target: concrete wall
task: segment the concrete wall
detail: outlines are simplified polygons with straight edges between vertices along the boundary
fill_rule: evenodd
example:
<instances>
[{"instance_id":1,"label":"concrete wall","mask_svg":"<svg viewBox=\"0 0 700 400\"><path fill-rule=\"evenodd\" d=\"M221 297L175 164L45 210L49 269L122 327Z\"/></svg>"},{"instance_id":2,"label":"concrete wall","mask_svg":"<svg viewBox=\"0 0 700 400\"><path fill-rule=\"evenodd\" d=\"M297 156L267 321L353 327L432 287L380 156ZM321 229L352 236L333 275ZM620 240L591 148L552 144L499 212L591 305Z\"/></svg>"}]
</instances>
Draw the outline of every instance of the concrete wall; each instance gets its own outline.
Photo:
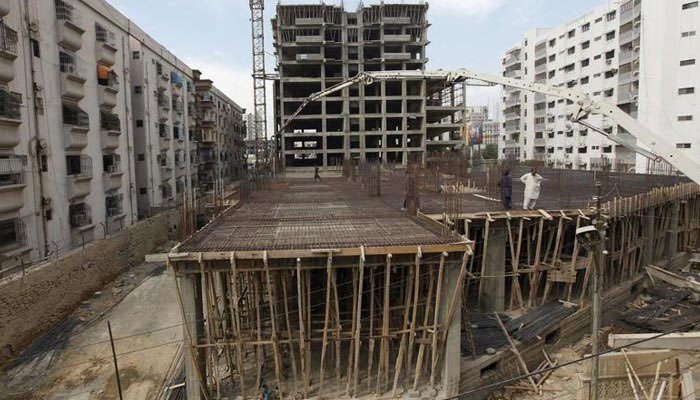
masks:
<instances>
[{"instance_id":1,"label":"concrete wall","mask_svg":"<svg viewBox=\"0 0 700 400\"><path fill-rule=\"evenodd\" d=\"M171 232L175 233L179 215L176 210L140 222L104 240L97 240L86 245L84 249L77 249L54 262L40 265L28 271L24 277L20 274L0 282L0 366L6 362L34 339L46 332L68 315L85 299L115 277L126 268L142 263L145 255L153 251L157 246L166 242Z\"/></svg>"}]
</instances>

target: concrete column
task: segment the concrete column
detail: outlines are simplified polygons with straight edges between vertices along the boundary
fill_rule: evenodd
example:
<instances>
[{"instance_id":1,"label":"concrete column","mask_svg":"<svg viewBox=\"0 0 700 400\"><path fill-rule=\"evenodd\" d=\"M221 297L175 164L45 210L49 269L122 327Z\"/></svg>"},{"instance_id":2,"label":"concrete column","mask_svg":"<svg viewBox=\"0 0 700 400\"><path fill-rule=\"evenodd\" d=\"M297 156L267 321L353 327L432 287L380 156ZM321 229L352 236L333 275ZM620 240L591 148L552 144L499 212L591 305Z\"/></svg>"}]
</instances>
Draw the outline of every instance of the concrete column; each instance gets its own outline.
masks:
<instances>
[{"instance_id":1,"label":"concrete column","mask_svg":"<svg viewBox=\"0 0 700 400\"><path fill-rule=\"evenodd\" d=\"M456 395L459 391L461 354L461 312L462 304L461 285L458 285L458 281L460 269L460 262L453 265L446 265L444 271L441 301L440 308L440 318L442 323L446 320L451 300L456 290L461 291L458 295L452 320L448 328L448 334L446 342L444 360L442 367L442 383L443 395L448 396Z\"/></svg>"},{"instance_id":2,"label":"concrete column","mask_svg":"<svg viewBox=\"0 0 700 400\"><path fill-rule=\"evenodd\" d=\"M654 246L655 224L655 210L653 207L648 209L643 217L642 223L643 225L644 244L641 253L641 265L646 266L654 262Z\"/></svg>"},{"instance_id":3,"label":"concrete column","mask_svg":"<svg viewBox=\"0 0 700 400\"><path fill-rule=\"evenodd\" d=\"M198 339L204 331L203 311L201 281L198 275L192 274L177 278L181 291L183 311L186 319L183 326L185 339L189 336L192 341L192 345L198 344ZM200 381L200 377L206 376L206 363L203 349L190 351L185 348L185 368L186 390L188 400L201 400L201 393L200 385L206 388L206 382ZM196 355L197 360L193 359L192 355Z\"/></svg>"},{"instance_id":4,"label":"concrete column","mask_svg":"<svg viewBox=\"0 0 700 400\"><path fill-rule=\"evenodd\" d=\"M680 205L679 201L674 201L671 207L669 230L666 233L664 257L670 259L674 257L678 254L679 219L680 213Z\"/></svg>"},{"instance_id":5,"label":"concrete column","mask_svg":"<svg viewBox=\"0 0 700 400\"><path fill-rule=\"evenodd\" d=\"M486 260L482 268L482 276L488 277L481 279L480 291L481 297L479 307L482 312L499 312L504 311L505 303L505 278L506 244L507 228L501 224L491 224L486 253Z\"/></svg>"}]
</instances>

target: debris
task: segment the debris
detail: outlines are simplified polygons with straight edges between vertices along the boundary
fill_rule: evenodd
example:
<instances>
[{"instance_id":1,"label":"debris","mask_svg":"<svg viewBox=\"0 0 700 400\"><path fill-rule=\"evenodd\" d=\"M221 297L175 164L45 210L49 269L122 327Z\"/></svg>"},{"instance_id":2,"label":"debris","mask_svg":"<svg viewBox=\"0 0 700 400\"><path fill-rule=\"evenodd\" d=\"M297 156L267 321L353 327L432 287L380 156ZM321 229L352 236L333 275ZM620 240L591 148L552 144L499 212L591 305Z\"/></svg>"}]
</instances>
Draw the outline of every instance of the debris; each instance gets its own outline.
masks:
<instances>
[{"instance_id":1,"label":"debris","mask_svg":"<svg viewBox=\"0 0 700 400\"><path fill-rule=\"evenodd\" d=\"M608 337L608 346L612 348L626 347L630 347L638 349L659 349L682 350L695 350L700 349L700 332L684 332L682 333L670 333L663 336L651 339L659 335L654 333L634 334L610 334Z\"/></svg>"}]
</instances>

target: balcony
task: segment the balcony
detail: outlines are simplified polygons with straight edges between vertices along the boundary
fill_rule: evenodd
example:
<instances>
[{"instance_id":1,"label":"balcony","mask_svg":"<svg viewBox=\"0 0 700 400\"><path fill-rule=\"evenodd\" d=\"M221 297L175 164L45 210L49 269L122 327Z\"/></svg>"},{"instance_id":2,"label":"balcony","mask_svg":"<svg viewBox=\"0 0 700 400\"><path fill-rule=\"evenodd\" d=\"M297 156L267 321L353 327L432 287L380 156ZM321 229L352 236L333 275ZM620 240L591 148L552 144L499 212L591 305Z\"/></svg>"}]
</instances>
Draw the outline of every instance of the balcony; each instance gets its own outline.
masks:
<instances>
[{"instance_id":1,"label":"balcony","mask_svg":"<svg viewBox=\"0 0 700 400\"><path fill-rule=\"evenodd\" d=\"M17 127L22 123L21 116L21 107L22 103L21 94L17 93L8 92L4 90L0 89L0 148L14 148L20 141L20 131Z\"/></svg>"},{"instance_id":2,"label":"balcony","mask_svg":"<svg viewBox=\"0 0 700 400\"><path fill-rule=\"evenodd\" d=\"M406 43L411 41L411 35L407 34L385 34L383 38L385 42L396 43Z\"/></svg>"},{"instance_id":3,"label":"balcony","mask_svg":"<svg viewBox=\"0 0 700 400\"><path fill-rule=\"evenodd\" d=\"M544 138L535 138L534 141L534 146L537 147L542 147L546 146L546 139Z\"/></svg>"},{"instance_id":4,"label":"balcony","mask_svg":"<svg viewBox=\"0 0 700 400\"><path fill-rule=\"evenodd\" d=\"M25 218L13 218L0 221L0 255L2 255L3 261L2 266L4 267L9 266L4 262L8 261L11 263L14 261L15 255L26 253L30 250L27 239ZM26 260L20 262L25 262Z\"/></svg>"},{"instance_id":5,"label":"balcony","mask_svg":"<svg viewBox=\"0 0 700 400\"><path fill-rule=\"evenodd\" d=\"M387 60L411 60L411 54L406 52L388 53L384 52L384 59Z\"/></svg>"},{"instance_id":6,"label":"balcony","mask_svg":"<svg viewBox=\"0 0 700 400\"><path fill-rule=\"evenodd\" d=\"M4 22L0 21L0 82L8 82L13 80L15 75L14 66L14 61L17 56L17 51L18 35L16 31L4 24Z\"/></svg>"},{"instance_id":7,"label":"balcony","mask_svg":"<svg viewBox=\"0 0 700 400\"><path fill-rule=\"evenodd\" d=\"M113 172L103 172L103 183L105 192L121 188L122 184L122 180L123 172L121 171L117 171Z\"/></svg>"},{"instance_id":8,"label":"balcony","mask_svg":"<svg viewBox=\"0 0 700 400\"><path fill-rule=\"evenodd\" d=\"M65 148L67 149L80 150L87 146L88 139L87 135L89 131L89 115L85 112L76 106L65 104L63 104L63 126L65 137Z\"/></svg>"},{"instance_id":9,"label":"balcony","mask_svg":"<svg viewBox=\"0 0 700 400\"><path fill-rule=\"evenodd\" d=\"M158 98L158 117L161 122L167 121L170 116L170 100L168 97L161 94Z\"/></svg>"},{"instance_id":10,"label":"balcony","mask_svg":"<svg viewBox=\"0 0 700 400\"><path fill-rule=\"evenodd\" d=\"M538 74L542 73L547 71L547 64L545 63L543 63L536 66L535 67L535 73Z\"/></svg>"},{"instance_id":11,"label":"balcony","mask_svg":"<svg viewBox=\"0 0 700 400\"><path fill-rule=\"evenodd\" d=\"M619 37L620 41L620 45L623 45L632 41L639 38L639 32L637 29L633 28L625 32L621 33Z\"/></svg>"},{"instance_id":12,"label":"balcony","mask_svg":"<svg viewBox=\"0 0 700 400\"><path fill-rule=\"evenodd\" d=\"M522 78L523 74L522 70L518 69L514 69L514 70L505 71L503 74L504 77L509 78L513 78L517 79Z\"/></svg>"},{"instance_id":13,"label":"balcony","mask_svg":"<svg viewBox=\"0 0 700 400\"><path fill-rule=\"evenodd\" d=\"M520 56L512 55L503 60L503 65L506 67L508 67L521 62Z\"/></svg>"},{"instance_id":14,"label":"balcony","mask_svg":"<svg viewBox=\"0 0 700 400\"><path fill-rule=\"evenodd\" d=\"M106 215L111 218L118 219L119 217L124 215L123 206L122 207L123 201L123 194L112 194L105 197L105 203Z\"/></svg>"},{"instance_id":15,"label":"balcony","mask_svg":"<svg viewBox=\"0 0 700 400\"><path fill-rule=\"evenodd\" d=\"M296 57L296 61L299 62L320 62L324 60L323 56L321 54L315 53L312 53L308 54L297 54Z\"/></svg>"},{"instance_id":16,"label":"balcony","mask_svg":"<svg viewBox=\"0 0 700 400\"><path fill-rule=\"evenodd\" d=\"M115 64L116 57L116 53L118 50L116 43L116 38L115 34L98 23L95 23L96 39L96 59L99 64L109 67Z\"/></svg>"},{"instance_id":17,"label":"balcony","mask_svg":"<svg viewBox=\"0 0 700 400\"><path fill-rule=\"evenodd\" d=\"M296 18L295 21L295 25L300 26L320 26L324 24L324 22L323 18Z\"/></svg>"},{"instance_id":18,"label":"balcony","mask_svg":"<svg viewBox=\"0 0 700 400\"><path fill-rule=\"evenodd\" d=\"M71 228L84 230L92 226L92 215L90 206L84 203L77 203L69 206L69 221Z\"/></svg>"},{"instance_id":19,"label":"balcony","mask_svg":"<svg viewBox=\"0 0 700 400\"><path fill-rule=\"evenodd\" d=\"M91 182L93 175L92 159L88 156L72 156L66 156L67 172L68 196L70 200L85 197L91 192Z\"/></svg>"},{"instance_id":20,"label":"balcony","mask_svg":"<svg viewBox=\"0 0 700 400\"><path fill-rule=\"evenodd\" d=\"M61 76L61 83L62 97L70 100L79 101L84 97L84 85L87 79L87 75L85 70L74 54L59 51L59 56Z\"/></svg>"},{"instance_id":21,"label":"balcony","mask_svg":"<svg viewBox=\"0 0 700 400\"><path fill-rule=\"evenodd\" d=\"M109 113L104 111L100 111L102 146L102 150L116 150L119 146L119 138L121 133L120 120L118 115Z\"/></svg>"},{"instance_id":22,"label":"balcony","mask_svg":"<svg viewBox=\"0 0 700 400\"><path fill-rule=\"evenodd\" d=\"M26 186L24 178L26 159L12 156L8 158L0 158L0 214L20 210L24 205L23 191Z\"/></svg>"},{"instance_id":23,"label":"balcony","mask_svg":"<svg viewBox=\"0 0 700 400\"><path fill-rule=\"evenodd\" d=\"M106 67L98 66L98 94L100 107L112 109L117 105L117 95L119 91L119 79L115 72L106 69Z\"/></svg>"},{"instance_id":24,"label":"balcony","mask_svg":"<svg viewBox=\"0 0 700 400\"><path fill-rule=\"evenodd\" d=\"M411 21L410 17L386 17L386 15L383 19L384 24L391 25L407 25L411 23Z\"/></svg>"},{"instance_id":25,"label":"balcony","mask_svg":"<svg viewBox=\"0 0 700 400\"><path fill-rule=\"evenodd\" d=\"M622 50L619 57L619 65L623 65L639 58L638 53L637 53L633 50Z\"/></svg>"},{"instance_id":26,"label":"balcony","mask_svg":"<svg viewBox=\"0 0 700 400\"><path fill-rule=\"evenodd\" d=\"M82 26L80 14L73 4L67 0L54 0L56 12L56 16L58 23L58 43L68 49L76 51L82 48L82 34L85 32Z\"/></svg>"},{"instance_id":27,"label":"balcony","mask_svg":"<svg viewBox=\"0 0 700 400\"><path fill-rule=\"evenodd\" d=\"M296 43L299 44L319 44L323 43L323 37L320 35L297 35L296 38Z\"/></svg>"}]
</instances>

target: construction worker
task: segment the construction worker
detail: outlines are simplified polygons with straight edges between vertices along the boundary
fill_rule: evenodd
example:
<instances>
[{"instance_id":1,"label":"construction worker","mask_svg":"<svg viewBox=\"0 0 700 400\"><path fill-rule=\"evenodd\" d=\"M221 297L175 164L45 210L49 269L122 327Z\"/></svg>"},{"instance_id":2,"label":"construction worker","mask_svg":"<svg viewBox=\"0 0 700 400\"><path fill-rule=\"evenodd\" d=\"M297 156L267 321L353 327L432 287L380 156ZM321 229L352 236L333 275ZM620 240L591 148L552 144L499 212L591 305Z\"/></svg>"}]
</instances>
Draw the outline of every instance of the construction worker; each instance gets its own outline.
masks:
<instances>
[{"instance_id":1,"label":"construction worker","mask_svg":"<svg viewBox=\"0 0 700 400\"><path fill-rule=\"evenodd\" d=\"M538 174L536 168L532 168L530 173L524 175L519 179L525 186L523 206L523 209L527 210L531 210L535 209L536 203L539 197L540 193L540 189L542 180L543 180L542 176Z\"/></svg>"},{"instance_id":2,"label":"construction worker","mask_svg":"<svg viewBox=\"0 0 700 400\"><path fill-rule=\"evenodd\" d=\"M321 178L319 174L319 167L317 166L315 166L314 171L314 181L317 181L315 180L321 181Z\"/></svg>"},{"instance_id":3,"label":"construction worker","mask_svg":"<svg viewBox=\"0 0 700 400\"><path fill-rule=\"evenodd\" d=\"M511 203L512 195L512 178L510 175L510 170L506 169L503 174L502 178L499 184L501 191L501 198L504 209L509 210L512 208L512 201Z\"/></svg>"},{"instance_id":4,"label":"construction worker","mask_svg":"<svg viewBox=\"0 0 700 400\"><path fill-rule=\"evenodd\" d=\"M271 400L271 392L268 387L267 384L263 384L262 387L262 393L261 400Z\"/></svg>"}]
</instances>

